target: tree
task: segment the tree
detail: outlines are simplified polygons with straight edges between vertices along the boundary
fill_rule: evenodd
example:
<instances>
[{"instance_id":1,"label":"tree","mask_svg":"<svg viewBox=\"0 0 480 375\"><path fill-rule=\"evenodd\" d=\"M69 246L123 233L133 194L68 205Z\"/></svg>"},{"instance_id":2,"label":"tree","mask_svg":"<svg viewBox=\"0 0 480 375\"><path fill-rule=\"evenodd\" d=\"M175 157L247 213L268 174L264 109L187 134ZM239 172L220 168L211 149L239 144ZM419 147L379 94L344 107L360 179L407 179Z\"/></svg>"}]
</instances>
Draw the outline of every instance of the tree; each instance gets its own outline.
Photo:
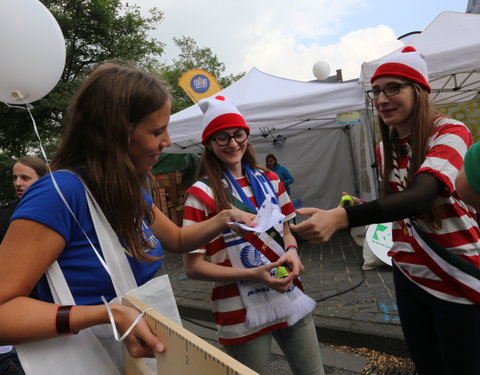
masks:
<instances>
[{"instance_id":1,"label":"tree","mask_svg":"<svg viewBox=\"0 0 480 375\"><path fill-rule=\"evenodd\" d=\"M79 83L93 66L105 61L126 61L148 69L157 66L156 62L163 52L164 44L148 35L163 19L163 13L156 8L151 9L148 16L142 16L138 6L123 5L119 0L42 0L43 4L50 10L59 24L64 36L66 45L66 61L64 71L58 84L47 96L33 103L32 114L35 119L39 131L48 151L54 152L62 126L61 123L68 104ZM38 153L38 144L28 112L24 109L8 107L0 104L0 148L2 155L1 160L9 160L31 153ZM1 191L11 191L10 186L3 186L6 182L3 178L0 184ZM0 169L4 168L7 162L0 163ZM2 170L0 175L10 174Z\"/></svg>"},{"instance_id":2,"label":"tree","mask_svg":"<svg viewBox=\"0 0 480 375\"><path fill-rule=\"evenodd\" d=\"M149 35L163 19L164 14L156 8L150 9L147 16L142 16L139 6L124 4L119 0L41 0L54 16L59 24L64 36L66 45L66 61L64 71L58 84L47 96L33 103L31 111L46 150L49 157L55 152L62 129L62 121L70 99L85 76L94 66L106 61L117 61L130 62L156 74L168 84L174 98L172 111L176 112L192 104L189 98L178 85L178 80L185 71L194 68L205 69L215 76L223 88L227 86L244 74L224 76L225 66L209 48L199 48L193 39L185 37L173 40L182 52L172 65L159 62L164 50L164 44ZM39 156L38 141L32 127L32 123L29 113L23 108L15 108L0 104L0 176L10 176L11 161L28 153ZM0 182L0 201L9 199L8 193L13 195L10 179L2 178Z\"/></svg>"},{"instance_id":3,"label":"tree","mask_svg":"<svg viewBox=\"0 0 480 375\"><path fill-rule=\"evenodd\" d=\"M211 49L206 47L200 48L192 38L184 36L180 38L173 38L175 44L180 50L178 58L173 60L172 64L167 65L163 64L160 68L161 77L167 84L174 99L172 105L172 112L175 113L193 104L189 97L178 84L179 79L186 71L196 68L206 70L216 78L222 88L225 88L243 76L246 73L240 73L236 75L231 75L223 76L226 69L224 63L220 62Z\"/></svg>"},{"instance_id":4,"label":"tree","mask_svg":"<svg viewBox=\"0 0 480 375\"><path fill-rule=\"evenodd\" d=\"M61 122L68 103L79 83L93 66L105 61L113 61L117 60L131 62L147 69L152 66L163 52L164 44L148 36L148 32L156 27L163 18L163 13L155 8L151 9L148 17L143 17L138 6L123 5L119 0L42 0L43 4L50 10L59 24L64 36L66 45L66 63L61 79L52 92L42 99L34 103L32 111L43 138L50 139L58 135ZM9 108L2 106L0 112L0 148L6 153L17 156L25 152L35 145L35 136L31 129L31 122L25 110Z\"/></svg>"}]
</instances>

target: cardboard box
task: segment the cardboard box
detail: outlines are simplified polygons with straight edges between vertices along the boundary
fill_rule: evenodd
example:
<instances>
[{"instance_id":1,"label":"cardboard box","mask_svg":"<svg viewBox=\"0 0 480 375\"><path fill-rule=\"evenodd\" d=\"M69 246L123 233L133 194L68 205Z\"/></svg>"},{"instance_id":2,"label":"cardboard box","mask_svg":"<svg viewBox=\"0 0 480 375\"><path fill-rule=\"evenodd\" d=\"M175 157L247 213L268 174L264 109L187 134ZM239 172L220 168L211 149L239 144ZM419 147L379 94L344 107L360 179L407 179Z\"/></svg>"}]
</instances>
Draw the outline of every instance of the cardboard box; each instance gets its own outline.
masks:
<instances>
[{"instance_id":1,"label":"cardboard box","mask_svg":"<svg viewBox=\"0 0 480 375\"><path fill-rule=\"evenodd\" d=\"M183 212L185 196L185 189L182 183L182 178L183 176L181 172L172 172L167 174L156 175L157 184L156 193L154 198L156 203L164 214L170 218L175 223L181 227L183 220Z\"/></svg>"}]
</instances>

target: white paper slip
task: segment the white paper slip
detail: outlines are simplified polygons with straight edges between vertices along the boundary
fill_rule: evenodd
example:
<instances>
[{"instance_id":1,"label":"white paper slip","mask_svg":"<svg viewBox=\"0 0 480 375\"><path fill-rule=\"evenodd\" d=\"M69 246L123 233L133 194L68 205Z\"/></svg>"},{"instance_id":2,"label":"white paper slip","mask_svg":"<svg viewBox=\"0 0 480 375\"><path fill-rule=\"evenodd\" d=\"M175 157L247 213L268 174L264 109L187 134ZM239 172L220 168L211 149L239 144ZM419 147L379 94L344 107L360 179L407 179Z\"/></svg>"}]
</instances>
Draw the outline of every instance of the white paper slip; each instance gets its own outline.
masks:
<instances>
[{"instance_id":1,"label":"white paper slip","mask_svg":"<svg viewBox=\"0 0 480 375\"><path fill-rule=\"evenodd\" d=\"M278 205L274 204L268 196L262 205L259 210L255 219L256 226L252 227L248 226L244 224L236 222L229 222L229 223L237 226L247 231L251 231L260 233L264 232L272 227L278 223L281 223L285 217L281 212Z\"/></svg>"}]
</instances>

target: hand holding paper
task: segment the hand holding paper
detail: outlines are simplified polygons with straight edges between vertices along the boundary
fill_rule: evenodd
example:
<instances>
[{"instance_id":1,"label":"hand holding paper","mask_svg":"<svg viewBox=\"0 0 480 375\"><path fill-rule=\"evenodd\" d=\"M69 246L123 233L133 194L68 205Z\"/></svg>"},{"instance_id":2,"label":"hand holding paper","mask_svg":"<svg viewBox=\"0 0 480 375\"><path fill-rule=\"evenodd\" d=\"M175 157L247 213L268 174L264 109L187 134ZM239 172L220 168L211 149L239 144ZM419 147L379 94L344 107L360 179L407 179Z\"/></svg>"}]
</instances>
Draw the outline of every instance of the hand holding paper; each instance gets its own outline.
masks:
<instances>
[{"instance_id":1,"label":"hand holding paper","mask_svg":"<svg viewBox=\"0 0 480 375\"><path fill-rule=\"evenodd\" d=\"M256 226L250 227L241 223L233 222L228 223L234 225L244 230L249 231L257 232L259 233L264 232L278 223L282 222L285 216L281 212L278 205L272 203L272 202L268 196L258 211L255 221Z\"/></svg>"}]
</instances>

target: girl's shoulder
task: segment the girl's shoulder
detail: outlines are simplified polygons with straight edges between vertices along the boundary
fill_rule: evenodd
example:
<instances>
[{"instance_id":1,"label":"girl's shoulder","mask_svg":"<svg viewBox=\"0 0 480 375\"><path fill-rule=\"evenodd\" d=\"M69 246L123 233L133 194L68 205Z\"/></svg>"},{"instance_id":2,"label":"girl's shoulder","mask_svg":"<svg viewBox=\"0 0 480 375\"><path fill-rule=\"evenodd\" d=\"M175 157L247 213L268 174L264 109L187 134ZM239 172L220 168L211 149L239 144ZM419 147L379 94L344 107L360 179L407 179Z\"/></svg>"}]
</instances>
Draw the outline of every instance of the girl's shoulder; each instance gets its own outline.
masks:
<instances>
[{"instance_id":1,"label":"girl's shoulder","mask_svg":"<svg viewBox=\"0 0 480 375\"><path fill-rule=\"evenodd\" d=\"M279 180L278 174L273 171L269 170L265 171L260 171L258 172L262 173L271 181Z\"/></svg>"},{"instance_id":2,"label":"girl's shoulder","mask_svg":"<svg viewBox=\"0 0 480 375\"><path fill-rule=\"evenodd\" d=\"M67 243L76 227L74 218L87 218L88 210L85 191L82 181L75 175L66 171L56 171L41 178L29 187L20 201L14 214L11 220L18 219L25 219L35 221L45 225L51 228L63 236Z\"/></svg>"},{"instance_id":3,"label":"girl's shoulder","mask_svg":"<svg viewBox=\"0 0 480 375\"><path fill-rule=\"evenodd\" d=\"M446 136L452 136L457 138L462 139L467 143L471 143L471 134L469 128L465 124L459 121L441 114L434 117L433 121L434 125L431 135L431 140L439 139Z\"/></svg>"},{"instance_id":4,"label":"girl's shoulder","mask_svg":"<svg viewBox=\"0 0 480 375\"><path fill-rule=\"evenodd\" d=\"M78 176L73 173L63 170L59 171L55 171L42 177L28 188L23 198L29 197L30 195L41 196L53 194L58 194L57 187L62 193L66 197L83 193L84 195L85 188L83 183Z\"/></svg>"},{"instance_id":5,"label":"girl's shoulder","mask_svg":"<svg viewBox=\"0 0 480 375\"><path fill-rule=\"evenodd\" d=\"M213 196L213 191L210 185L209 180L206 176L202 177L201 177L194 182L191 186L186 189L186 194L189 196L194 196L198 198L204 194L208 194L209 196ZM225 181L225 185L227 186L226 183Z\"/></svg>"},{"instance_id":6,"label":"girl's shoulder","mask_svg":"<svg viewBox=\"0 0 480 375\"><path fill-rule=\"evenodd\" d=\"M209 180L207 176L200 176L187 190L187 191L194 187L210 186Z\"/></svg>"},{"instance_id":7,"label":"girl's shoulder","mask_svg":"<svg viewBox=\"0 0 480 375\"><path fill-rule=\"evenodd\" d=\"M435 128L440 127L447 125L463 127L467 129L468 129L466 125L462 122L458 120L454 119L442 114L437 114L433 119L433 123Z\"/></svg>"}]
</instances>

